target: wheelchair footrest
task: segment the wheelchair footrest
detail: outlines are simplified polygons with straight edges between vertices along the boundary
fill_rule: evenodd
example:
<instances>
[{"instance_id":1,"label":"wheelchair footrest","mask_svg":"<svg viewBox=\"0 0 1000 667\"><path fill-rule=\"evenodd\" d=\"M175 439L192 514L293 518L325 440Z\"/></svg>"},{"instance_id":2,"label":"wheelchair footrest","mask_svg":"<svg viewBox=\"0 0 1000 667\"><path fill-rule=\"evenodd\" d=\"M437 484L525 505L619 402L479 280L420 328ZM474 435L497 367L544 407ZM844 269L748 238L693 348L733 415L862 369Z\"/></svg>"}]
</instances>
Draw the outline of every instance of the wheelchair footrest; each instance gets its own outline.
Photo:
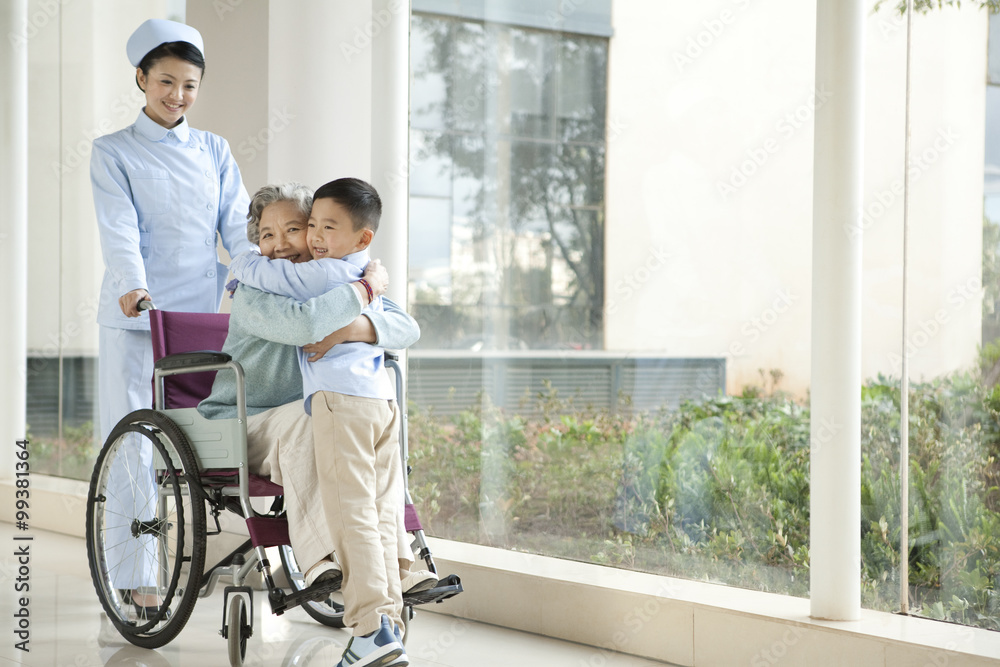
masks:
<instances>
[{"instance_id":1,"label":"wheelchair footrest","mask_svg":"<svg viewBox=\"0 0 1000 667\"><path fill-rule=\"evenodd\" d=\"M305 589L287 595L282 589L275 589L269 596L272 612L276 615L281 615L288 610L308 602L326 599L331 594L341 589L342 579L333 582L317 584Z\"/></svg>"},{"instance_id":2,"label":"wheelchair footrest","mask_svg":"<svg viewBox=\"0 0 1000 667\"><path fill-rule=\"evenodd\" d=\"M443 578L439 582L434 588L403 596L404 605L420 605L435 602L441 602L464 591L459 577L453 574Z\"/></svg>"}]
</instances>

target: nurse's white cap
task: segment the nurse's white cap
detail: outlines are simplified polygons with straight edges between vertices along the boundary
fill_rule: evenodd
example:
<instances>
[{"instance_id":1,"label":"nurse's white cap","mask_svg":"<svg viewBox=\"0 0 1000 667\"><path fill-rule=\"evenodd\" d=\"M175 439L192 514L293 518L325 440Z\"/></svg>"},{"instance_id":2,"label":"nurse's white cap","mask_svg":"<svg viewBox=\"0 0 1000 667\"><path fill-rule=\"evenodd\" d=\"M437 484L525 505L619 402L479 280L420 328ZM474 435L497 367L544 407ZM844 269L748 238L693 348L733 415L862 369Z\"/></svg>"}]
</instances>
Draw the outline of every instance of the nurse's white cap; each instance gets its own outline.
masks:
<instances>
[{"instance_id":1,"label":"nurse's white cap","mask_svg":"<svg viewBox=\"0 0 1000 667\"><path fill-rule=\"evenodd\" d=\"M131 64L137 67L146 54L162 44L172 42L182 41L192 43L204 55L203 39L198 30L185 24L163 19L149 19L140 25L129 38L126 47L127 55Z\"/></svg>"}]
</instances>

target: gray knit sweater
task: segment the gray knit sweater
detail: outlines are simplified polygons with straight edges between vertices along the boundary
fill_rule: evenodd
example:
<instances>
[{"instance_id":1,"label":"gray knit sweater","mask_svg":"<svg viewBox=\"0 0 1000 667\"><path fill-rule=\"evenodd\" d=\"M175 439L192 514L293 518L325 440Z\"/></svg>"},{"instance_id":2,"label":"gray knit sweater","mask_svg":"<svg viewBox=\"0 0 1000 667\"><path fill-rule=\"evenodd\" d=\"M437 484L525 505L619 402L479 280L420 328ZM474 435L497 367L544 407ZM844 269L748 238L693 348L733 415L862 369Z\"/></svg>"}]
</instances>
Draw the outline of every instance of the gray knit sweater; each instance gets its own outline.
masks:
<instances>
[{"instance_id":1,"label":"gray knit sweater","mask_svg":"<svg viewBox=\"0 0 1000 667\"><path fill-rule=\"evenodd\" d=\"M302 304L290 298L267 293L244 285L239 286L233 298L228 335L222 349L242 365L245 373L247 413L251 415L303 398L302 379L296 355L296 347L318 341L350 323L362 312L361 296L349 283ZM404 349L419 339L420 331L416 321L390 300L383 298L385 312L364 312L374 326L378 346L388 349ZM235 376L224 371L217 374L211 394L197 408L206 419L237 417Z\"/></svg>"}]
</instances>

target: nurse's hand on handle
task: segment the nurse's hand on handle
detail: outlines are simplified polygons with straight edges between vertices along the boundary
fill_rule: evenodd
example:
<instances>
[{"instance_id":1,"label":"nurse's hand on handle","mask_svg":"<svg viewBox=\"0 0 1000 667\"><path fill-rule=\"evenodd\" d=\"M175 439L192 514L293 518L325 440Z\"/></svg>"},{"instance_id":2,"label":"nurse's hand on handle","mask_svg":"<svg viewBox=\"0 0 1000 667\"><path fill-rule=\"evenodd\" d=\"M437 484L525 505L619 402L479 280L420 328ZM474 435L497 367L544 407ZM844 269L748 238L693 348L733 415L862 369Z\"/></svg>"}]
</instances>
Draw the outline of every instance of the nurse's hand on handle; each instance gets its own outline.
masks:
<instances>
[{"instance_id":1,"label":"nurse's hand on handle","mask_svg":"<svg viewBox=\"0 0 1000 667\"><path fill-rule=\"evenodd\" d=\"M127 317L137 317L141 314L138 308L139 301L148 301L152 300L149 294L145 289L138 289L127 293L119 298L119 304L122 311Z\"/></svg>"}]
</instances>

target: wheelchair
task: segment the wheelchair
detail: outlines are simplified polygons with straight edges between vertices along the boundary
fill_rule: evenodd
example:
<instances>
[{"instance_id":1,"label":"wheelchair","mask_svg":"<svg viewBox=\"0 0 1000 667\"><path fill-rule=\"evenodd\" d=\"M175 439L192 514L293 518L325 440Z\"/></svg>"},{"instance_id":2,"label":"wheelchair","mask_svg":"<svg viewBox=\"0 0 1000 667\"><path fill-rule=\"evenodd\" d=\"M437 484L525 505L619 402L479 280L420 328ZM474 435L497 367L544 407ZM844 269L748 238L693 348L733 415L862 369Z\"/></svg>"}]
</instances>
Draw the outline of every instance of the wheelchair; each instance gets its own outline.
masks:
<instances>
[{"instance_id":1,"label":"wheelchair","mask_svg":"<svg viewBox=\"0 0 1000 667\"><path fill-rule=\"evenodd\" d=\"M272 613L279 615L299 605L321 625L344 628L344 610L339 580L306 587L304 575L292 551L282 504L282 487L248 472L247 421L243 367L220 350L228 331L228 314L165 312L144 304L150 315L154 354L154 408L134 411L117 423L97 458L87 497L86 538L89 564L95 589L108 618L126 640L144 649L164 646L182 631L199 597L210 597L221 576L229 575L233 582L224 588L221 635L226 639L231 666L242 666L254 620L253 590L246 580L255 571L261 574ZM398 358L387 353L385 365L393 370L401 414L400 461L404 471L406 529L413 537L414 559L423 560L430 571L438 573L410 496L408 483L405 398ZM236 374L238 418L209 420L202 417L195 407L210 392L216 371ZM250 537L215 564L206 568L207 537L223 533L219 518L225 512L235 513L246 525ZM415 606L444 600L463 591L458 576L442 577L434 588L403 597L404 637ZM266 549L275 546L291 589L276 585ZM274 498L267 512L255 509L252 498Z\"/></svg>"}]
</instances>

